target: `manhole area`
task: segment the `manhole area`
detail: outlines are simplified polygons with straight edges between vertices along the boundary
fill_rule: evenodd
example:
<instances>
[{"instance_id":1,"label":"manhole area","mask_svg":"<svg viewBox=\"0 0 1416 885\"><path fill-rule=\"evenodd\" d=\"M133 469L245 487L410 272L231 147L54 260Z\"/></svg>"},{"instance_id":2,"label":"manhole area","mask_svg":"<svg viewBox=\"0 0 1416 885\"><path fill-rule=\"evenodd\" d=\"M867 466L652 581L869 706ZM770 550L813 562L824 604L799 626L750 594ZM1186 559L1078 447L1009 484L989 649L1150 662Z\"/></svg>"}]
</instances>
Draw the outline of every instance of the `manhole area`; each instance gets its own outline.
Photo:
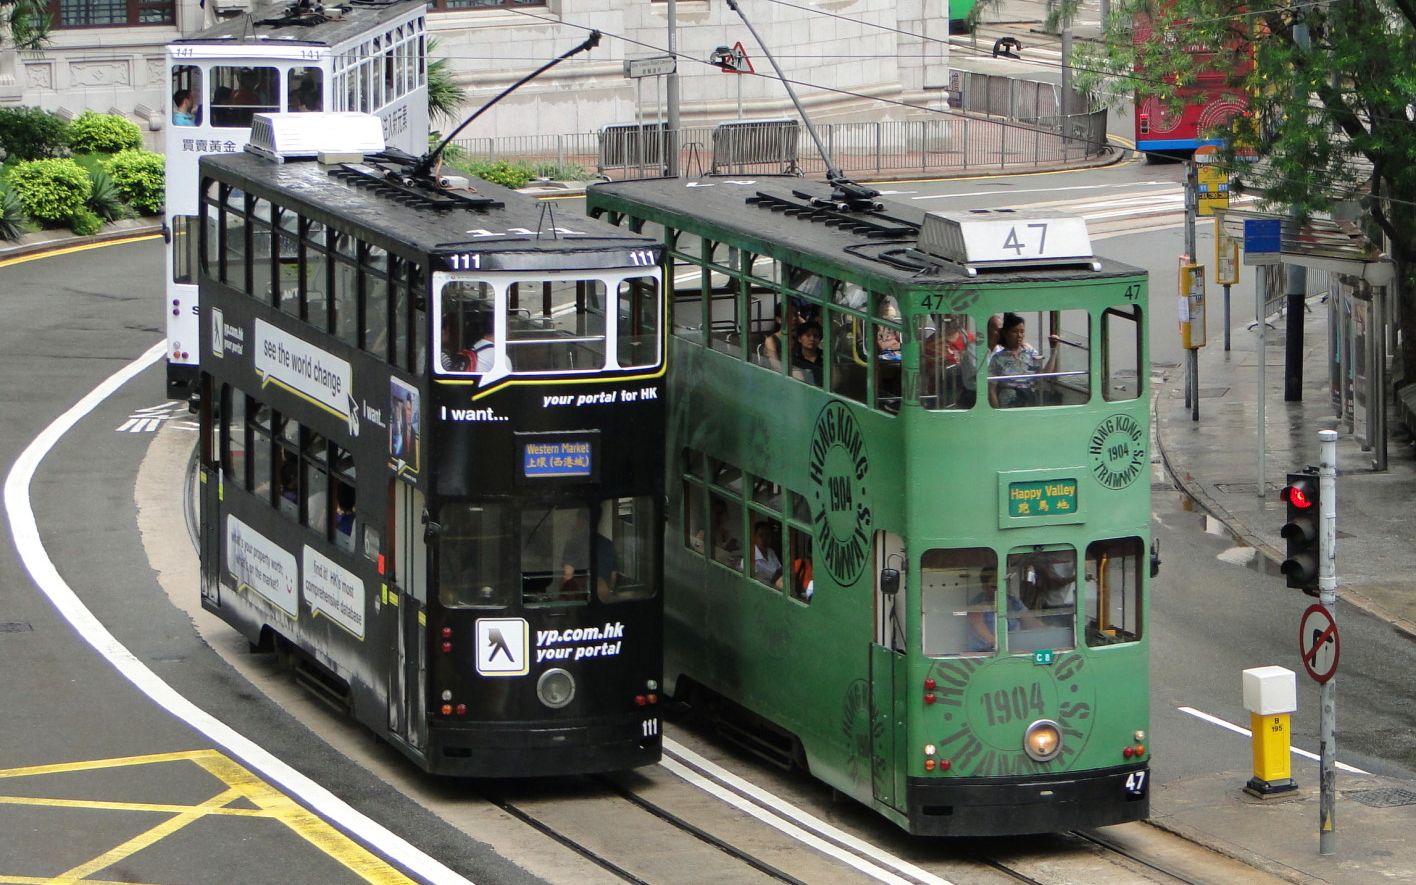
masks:
<instances>
[{"instance_id":1,"label":"manhole area","mask_svg":"<svg viewBox=\"0 0 1416 885\"><path fill-rule=\"evenodd\" d=\"M32 631L32 625L27 622L0 622L0 633L13 633L28 632Z\"/></svg>"},{"instance_id":2,"label":"manhole area","mask_svg":"<svg viewBox=\"0 0 1416 885\"><path fill-rule=\"evenodd\" d=\"M1384 808L1416 805L1416 792L1399 788L1384 788L1379 789L1356 791L1344 791L1344 796L1367 806L1378 808Z\"/></svg>"}]
</instances>

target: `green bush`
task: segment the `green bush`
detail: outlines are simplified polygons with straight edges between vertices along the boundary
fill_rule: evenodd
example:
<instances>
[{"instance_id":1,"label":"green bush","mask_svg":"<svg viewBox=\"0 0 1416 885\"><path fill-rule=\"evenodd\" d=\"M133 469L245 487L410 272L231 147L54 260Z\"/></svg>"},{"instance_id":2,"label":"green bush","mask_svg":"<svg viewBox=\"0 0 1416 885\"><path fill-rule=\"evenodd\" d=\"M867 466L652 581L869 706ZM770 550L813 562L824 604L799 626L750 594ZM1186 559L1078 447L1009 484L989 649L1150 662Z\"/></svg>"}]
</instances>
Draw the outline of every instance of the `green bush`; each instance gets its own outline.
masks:
<instances>
[{"instance_id":1,"label":"green bush","mask_svg":"<svg viewBox=\"0 0 1416 885\"><path fill-rule=\"evenodd\" d=\"M33 160L61 156L67 148L67 125L64 120L49 112L33 107L0 108L0 145L10 160Z\"/></svg>"},{"instance_id":2,"label":"green bush","mask_svg":"<svg viewBox=\"0 0 1416 885\"><path fill-rule=\"evenodd\" d=\"M556 181L584 181L593 177L591 172L585 167L578 164L561 164L553 162L543 162L535 164L534 171L535 177L548 179Z\"/></svg>"},{"instance_id":3,"label":"green bush","mask_svg":"<svg viewBox=\"0 0 1416 885\"><path fill-rule=\"evenodd\" d=\"M495 161L479 161L468 164L469 171L474 175L485 180L514 189L526 186L535 176L535 170L528 164L521 162L512 163L504 160Z\"/></svg>"},{"instance_id":4,"label":"green bush","mask_svg":"<svg viewBox=\"0 0 1416 885\"><path fill-rule=\"evenodd\" d=\"M23 231L23 226L27 220L23 207L16 193L12 189L0 191L0 239L13 241L19 239Z\"/></svg>"},{"instance_id":5,"label":"green bush","mask_svg":"<svg viewBox=\"0 0 1416 885\"><path fill-rule=\"evenodd\" d=\"M76 151L89 151L105 153L112 153L140 147L142 143L141 131L136 124L120 116L86 111L69 124L68 134L70 147Z\"/></svg>"},{"instance_id":6,"label":"green bush","mask_svg":"<svg viewBox=\"0 0 1416 885\"><path fill-rule=\"evenodd\" d=\"M108 171L125 201L141 214L154 215L160 213L164 204L164 188L165 164L163 155L143 150L125 150L114 155L108 163Z\"/></svg>"},{"instance_id":7,"label":"green bush","mask_svg":"<svg viewBox=\"0 0 1416 885\"><path fill-rule=\"evenodd\" d=\"M80 208L69 220L68 224L74 234L81 236L90 236L98 232L102 226L102 220L92 211L86 208Z\"/></svg>"},{"instance_id":8,"label":"green bush","mask_svg":"<svg viewBox=\"0 0 1416 885\"><path fill-rule=\"evenodd\" d=\"M55 225L65 223L86 205L92 188L89 176L73 159L42 159L19 163L10 171L8 179L11 188L16 192L25 211L31 219L42 224Z\"/></svg>"},{"instance_id":9,"label":"green bush","mask_svg":"<svg viewBox=\"0 0 1416 885\"><path fill-rule=\"evenodd\" d=\"M90 170L91 192L87 204L88 209L101 219L107 221L118 220L126 215L123 197L111 176L106 171L100 170Z\"/></svg>"}]
</instances>

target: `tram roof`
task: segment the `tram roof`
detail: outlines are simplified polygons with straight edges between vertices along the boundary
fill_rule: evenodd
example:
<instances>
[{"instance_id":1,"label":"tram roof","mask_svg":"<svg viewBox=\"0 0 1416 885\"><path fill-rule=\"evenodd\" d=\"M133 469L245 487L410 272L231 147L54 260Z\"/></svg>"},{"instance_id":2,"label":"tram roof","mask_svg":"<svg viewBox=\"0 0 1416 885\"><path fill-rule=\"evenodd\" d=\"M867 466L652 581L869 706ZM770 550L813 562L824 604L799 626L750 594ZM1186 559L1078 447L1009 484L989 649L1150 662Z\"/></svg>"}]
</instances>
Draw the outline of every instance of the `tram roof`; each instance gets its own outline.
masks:
<instances>
[{"instance_id":1,"label":"tram roof","mask_svg":"<svg viewBox=\"0 0 1416 885\"><path fill-rule=\"evenodd\" d=\"M278 163L250 153L206 154L199 160L203 175L213 168L224 171L223 178L257 196L276 201L279 205L298 208L315 218L342 219L361 227L387 242L401 244L423 254L445 251L534 251L544 253L591 250L600 245L617 249L657 245L648 237L618 229L574 211L557 212L529 196L480 179L474 181L478 196L485 196L500 204L477 209L457 208L440 211L397 200L329 174L340 167L305 159ZM490 231L492 236L473 237L472 231Z\"/></svg>"},{"instance_id":2,"label":"tram roof","mask_svg":"<svg viewBox=\"0 0 1416 885\"><path fill-rule=\"evenodd\" d=\"M884 212L821 213L813 219L783 206L806 203L798 194L827 200L834 190L825 182L792 176L739 174L691 179L663 178L603 182L592 185L590 191L626 199L671 216L701 219L707 224L741 236L809 254L867 275L884 277L901 285L916 286L932 283L967 282L973 286L1054 280L1076 280L1145 274L1141 268L1097 256L1101 271L1077 267L1036 267L990 270L971 277L964 267L939 258L930 259L926 277L916 268L897 266L874 256L887 251L914 247L926 213L922 209L883 198ZM761 196L768 199L749 204L748 198ZM850 221L860 221L853 230Z\"/></svg>"},{"instance_id":3,"label":"tram roof","mask_svg":"<svg viewBox=\"0 0 1416 885\"><path fill-rule=\"evenodd\" d=\"M278 46L282 44L335 46L365 34L382 24L406 17L411 11L427 7L426 0L358 0L337 5L343 12L340 17L309 23L298 23L294 20L283 20L292 3L278 3L259 5L251 12L221 22L193 36L172 41L169 45Z\"/></svg>"}]
</instances>

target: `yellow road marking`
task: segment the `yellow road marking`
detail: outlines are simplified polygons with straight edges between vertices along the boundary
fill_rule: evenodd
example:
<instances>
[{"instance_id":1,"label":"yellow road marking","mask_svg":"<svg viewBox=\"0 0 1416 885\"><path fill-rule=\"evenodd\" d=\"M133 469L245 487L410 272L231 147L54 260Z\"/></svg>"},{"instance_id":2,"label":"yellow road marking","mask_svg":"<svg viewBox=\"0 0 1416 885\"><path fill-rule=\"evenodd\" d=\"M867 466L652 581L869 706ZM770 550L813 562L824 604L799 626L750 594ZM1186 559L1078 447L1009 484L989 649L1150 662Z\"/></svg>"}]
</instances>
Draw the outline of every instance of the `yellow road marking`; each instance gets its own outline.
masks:
<instances>
[{"instance_id":1,"label":"yellow road marking","mask_svg":"<svg viewBox=\"0 0 1416 885\"><path fill-rule=\"evenodd\" d=\"M101 248L109 246L125 244L160 238L161 234L144 234L101 242L75 246L64 247L0 261L0 268L11 266L37 260Z\"/></svg>"},{"instance_id":2,"label":"yellow road marking","mask_svg":"<svg viewBox=\"0 0 1416 885\"><path fill-rule=\"evenodd\" d=\"M153 803L130 803L85 799L0 796L0 806L37 806L91 810L156 813L170 816L164 822L57 876L43 877L16 876L0 871L0 885L35 885L52 882L61 885L110 885L105 881L88 877L143 850L195 822L210 817L273 819L363 880L374 885L403 885L411 880L285 794L269 785L243 766L215 750L191 751L33 766L0 770L0 779L105 770L166 763L184 763L198 766L223 784L225 789L197 805ZM231 808L230 803L244 798L256 808Z\"/></svg>"},{"instance_id":3,"label":"yellow road marking","mask_svg":"<svg viewBox=\"0 0 1416 885\"><path fill-rule=\"evenodd\" d=\"M218 808L242 797L241 790L229 789L183 812L178 814L100 855L61 874L58 879L79 880L119 862L151 846L166 837L205 817L207 809Z\"/></svg>"}]
</instances>

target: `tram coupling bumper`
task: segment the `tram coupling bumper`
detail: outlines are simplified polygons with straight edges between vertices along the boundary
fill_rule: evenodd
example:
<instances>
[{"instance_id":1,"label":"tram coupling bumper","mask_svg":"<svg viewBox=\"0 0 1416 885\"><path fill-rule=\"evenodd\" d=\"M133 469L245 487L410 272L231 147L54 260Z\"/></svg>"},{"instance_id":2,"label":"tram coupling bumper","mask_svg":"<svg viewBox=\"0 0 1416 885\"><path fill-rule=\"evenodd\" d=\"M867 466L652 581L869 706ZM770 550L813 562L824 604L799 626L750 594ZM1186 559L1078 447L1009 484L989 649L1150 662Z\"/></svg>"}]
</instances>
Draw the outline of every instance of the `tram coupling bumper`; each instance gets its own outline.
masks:
<instances>
[{"instance_id":1,"label":"tram coupling bumper","mask_svg":"<svg viewBox=\"0 0 1416 885\"><path fill-rule=\"evenodd\" d=\"M1047 777L971 778L908 778L907 808L910 832L917 835L948 836L1016 835L1067 831L1143 820L1149 815L1149 770L1145 763L1100 771L1076 772Z\"/></svg>"}]
</instances>

